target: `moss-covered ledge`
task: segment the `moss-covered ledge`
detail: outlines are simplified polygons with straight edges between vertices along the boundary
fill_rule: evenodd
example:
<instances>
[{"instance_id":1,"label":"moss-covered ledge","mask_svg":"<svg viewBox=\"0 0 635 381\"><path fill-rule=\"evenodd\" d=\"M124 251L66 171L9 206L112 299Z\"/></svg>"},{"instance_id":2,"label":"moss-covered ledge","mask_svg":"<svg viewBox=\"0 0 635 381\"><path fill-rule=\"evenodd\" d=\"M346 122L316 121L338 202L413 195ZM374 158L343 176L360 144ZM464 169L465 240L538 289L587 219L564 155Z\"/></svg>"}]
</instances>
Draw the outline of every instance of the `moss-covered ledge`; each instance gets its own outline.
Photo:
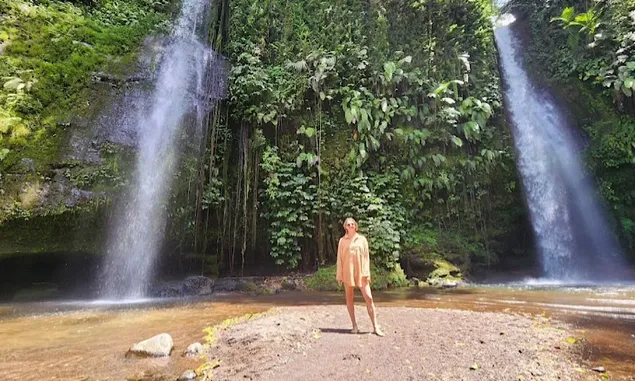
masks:
<instances>
[{"instance_id":1,"label":"moss-covered ledge","mask_svg":"<svg viewBox=\"0 0 635 381\"><path fill-rule=\"evenodd\" d=\"M2 224L0 228L0 257L7 257L26 254L43 254L51 252L79 252L100 254L106 237L106 232L103 228L107 215L107 207L103 205L93 205L67 209L56 214L31 216L23 218L15 218Z\"/></svg>"}]
</instances>

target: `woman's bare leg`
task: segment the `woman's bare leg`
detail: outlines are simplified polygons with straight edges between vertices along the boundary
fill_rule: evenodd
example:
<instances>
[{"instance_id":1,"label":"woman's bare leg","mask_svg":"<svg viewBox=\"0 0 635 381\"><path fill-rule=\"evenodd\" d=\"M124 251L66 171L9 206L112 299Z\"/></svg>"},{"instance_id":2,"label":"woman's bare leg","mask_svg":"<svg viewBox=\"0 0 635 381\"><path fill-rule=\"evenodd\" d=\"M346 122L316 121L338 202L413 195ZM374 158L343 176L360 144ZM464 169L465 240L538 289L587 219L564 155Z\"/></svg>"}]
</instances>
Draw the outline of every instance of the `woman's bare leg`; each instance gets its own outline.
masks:
<instances>
[{"instance_id":1,"label":"woman's bare leg","mask_svg":"<svg viewBox=\"0 0 635 381\"><path fill-rule=\"evenodd\" d=\"M358 328L355 317L354 302L354 287L352 286L344 285L346 298L346 303L349 315L353 326L352 333L356 334L358 332Z\"/></svg>"},{"instance_id":2,"label":"woman's bare leg","mask_svg":"<svg viewBox=\"0 0 635 381\"><path fill-rule=\"evenodd\" d=\"M376 310L372 295L371 289L368 280L365 276L362 280L362 286L360 289L365 300L367 308L367 310L373 326L374 332L376 334L379 336L384 336L384 334L377 323L376 314Z\"/></svg>"}]
</instances>

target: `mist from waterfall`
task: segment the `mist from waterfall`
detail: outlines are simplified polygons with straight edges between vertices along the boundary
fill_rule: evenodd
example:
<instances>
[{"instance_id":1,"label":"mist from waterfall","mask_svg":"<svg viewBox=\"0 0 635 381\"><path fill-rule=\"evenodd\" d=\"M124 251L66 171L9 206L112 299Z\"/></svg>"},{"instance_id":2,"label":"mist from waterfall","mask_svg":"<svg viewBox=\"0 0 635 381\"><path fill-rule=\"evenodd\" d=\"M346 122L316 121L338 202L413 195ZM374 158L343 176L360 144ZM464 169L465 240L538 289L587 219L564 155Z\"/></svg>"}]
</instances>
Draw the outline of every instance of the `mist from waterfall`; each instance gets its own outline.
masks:
<instances>
[{"instance_id":1,"label":"mist from waterfall","mask_svg":"<svg viewBox=\"0 0 635 381\"><path fill-rule=\"evenodd\" d=\"M136 111L139 107L130 107L128 113L134 113L137 137L137 162L131 185L125 194L110 235L109 245L100 280L100 295L111 300L142 298L153 277L153 273L165 234L166 210L175 169L179 159L179 134L183 134L187 125L189 143L198 148L205 130L206 118L212 97L219 98L225 81L217 75L221 60L205 43L209 26L210 1L206 0L183 0L180 12L173 31L163 51L150 101L143 100L149 107ZM120 118L130 118L129 114Z\"/></svg>"}]
</instances>

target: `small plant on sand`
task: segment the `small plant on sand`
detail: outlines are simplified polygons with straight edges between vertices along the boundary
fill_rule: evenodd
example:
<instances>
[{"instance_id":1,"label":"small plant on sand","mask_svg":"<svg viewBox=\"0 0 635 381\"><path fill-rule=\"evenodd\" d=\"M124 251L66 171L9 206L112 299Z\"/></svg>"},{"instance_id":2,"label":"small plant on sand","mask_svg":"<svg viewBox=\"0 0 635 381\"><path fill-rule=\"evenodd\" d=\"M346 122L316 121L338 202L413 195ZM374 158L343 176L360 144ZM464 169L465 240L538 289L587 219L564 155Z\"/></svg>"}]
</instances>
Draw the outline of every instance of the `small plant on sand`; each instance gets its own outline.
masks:
<instances>
[{"instance_id":1,"label":"small plant on sand","mask_svg":"<svg viewBox=\"0 0 635 381\"><path fill-rule=\"evenodd\" d=\"M213 370L217 368L221 365L222 361L220 360L216 360L214 361L210 361L206 362L200 366L195 370L196 375L200 377L202 381L208 381L212 380Z\"/></svg>"}]
</instances>

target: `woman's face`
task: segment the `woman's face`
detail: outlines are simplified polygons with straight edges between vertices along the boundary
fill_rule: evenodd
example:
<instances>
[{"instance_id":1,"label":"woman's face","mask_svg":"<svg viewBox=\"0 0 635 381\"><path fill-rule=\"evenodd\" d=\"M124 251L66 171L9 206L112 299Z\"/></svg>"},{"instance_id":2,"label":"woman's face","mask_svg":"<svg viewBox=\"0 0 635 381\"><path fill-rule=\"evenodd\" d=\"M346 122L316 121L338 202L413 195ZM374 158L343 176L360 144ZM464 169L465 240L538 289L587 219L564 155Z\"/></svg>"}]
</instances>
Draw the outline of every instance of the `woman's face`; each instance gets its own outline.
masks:
<instances>
[{"instance_id":1,"label":"woman's face","mask_svg":"<svg viewBox=\"0 0 635 381\"><path fill-rule=\"evenodd\" d=\"M346 232L350 235L354 234L357 230L357 227L355 223L350 221L345 224L345 228Z\"/></svg>"}]
</instances>

